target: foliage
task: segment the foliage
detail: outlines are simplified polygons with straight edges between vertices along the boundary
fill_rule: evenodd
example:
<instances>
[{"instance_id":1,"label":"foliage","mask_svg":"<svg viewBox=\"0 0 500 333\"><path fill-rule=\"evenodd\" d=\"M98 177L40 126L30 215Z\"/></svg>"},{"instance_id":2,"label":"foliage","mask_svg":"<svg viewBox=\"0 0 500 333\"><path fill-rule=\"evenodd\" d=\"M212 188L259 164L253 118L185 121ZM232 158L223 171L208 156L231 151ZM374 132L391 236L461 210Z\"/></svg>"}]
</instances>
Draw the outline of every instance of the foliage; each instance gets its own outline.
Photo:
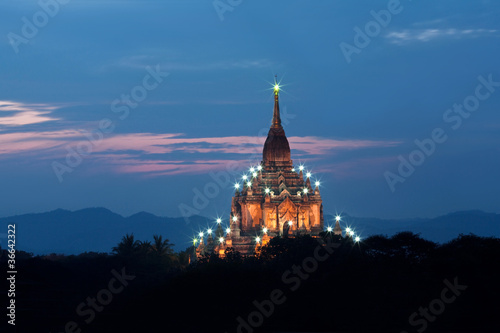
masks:
<instances>
[{"instance_id":1,"label":"foliage","mask_svg":"<svg viewBox=\"0 0 500 333\"><path fill-rule=\"evenodd\" d=\"M243 256L232 248L227 249L224 259L215 254L207 255L194 264L189 264L194 246L175 254L171 242L156 234L151 241L139 241L132 235L125 235L110 255L102 253L87 253L76 256L63 256L31 257L18 262L23 271L22 283L16 291L16 302L30 306L23 309L22 331L64 331L64 323L71 319L78 322L85 331L100 332L159 332L167 323L170 330L178 332L236 332L238 323L235 318L247 318L249 313L256 310L255 302L260 304L269 299L270 293L277 290L282 291L286 302L276 306L272 315L264 317L262 331L331 331L353 332L385 331L389 332L416 331L408 324L409 316L440 296L445 285L443 280L457 281L469 287L430 324L426 332L447 331L474 332L499 331L496 309L500 272L496 269L500 255L500 239L463 235L445 244L438 244L428 241L413 233L402 233L392 236L372 236L356 244L351 238L333 239L326 233L319 239L304 235L294 238L273 238L261 251L259 256ZM75 316L76 306L106 287L113 276L112 270L119 271L123 268L136 277L122 293L113 296L113 301L86 327L82 317ZM329 254L323 244L337 241ZM321 260L315 259L315 253L321 253Z\"/></svg>"}]
</instances>

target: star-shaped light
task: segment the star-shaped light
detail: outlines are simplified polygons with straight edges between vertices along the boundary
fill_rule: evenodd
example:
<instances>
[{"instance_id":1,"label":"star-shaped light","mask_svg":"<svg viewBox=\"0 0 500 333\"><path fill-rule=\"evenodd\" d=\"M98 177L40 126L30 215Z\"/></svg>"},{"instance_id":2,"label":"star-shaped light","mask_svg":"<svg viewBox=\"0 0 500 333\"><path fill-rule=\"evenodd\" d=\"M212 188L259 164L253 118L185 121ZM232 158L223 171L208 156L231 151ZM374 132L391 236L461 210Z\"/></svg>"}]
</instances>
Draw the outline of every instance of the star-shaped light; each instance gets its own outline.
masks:
<instances>
[{"instance_id":1,"label":"star-shaped light","mask_svg":"<svg viewBox=\"0 0 500 333\"><path fill-rule=\"evenodd\" d=\"M255 168L253 167L252 168L251 166L250 171L252 174L255 170Z\"/></svg>"},{"instance_id":2,"label":"star-shaped light","mask_svg":"<svg viewBox=\"0 0 500 333\"><path fill-rule=\"evenodd\" d=\"M307 194L308 193L308 189L306 188L304 188L303 191L303 193Z\"/></svg>"},{"instance_id":3,"label":"star-shaped light","mask_svg":"<svg viewBox=\"0 0 500 333\"><path fill-rule=\"evenodd\" d=\"M274 88L274 92L277 93L279 92L280 88L279 84L277 83L275 83Z\"/></svg>"},{"instance_id":4,"label":"star-shaped light","mask_svg":"<svg viewBox=\"0 0 500 333\"><path fill-rule=\"evenodd\" d=\"M233 216L232 219L235 223L238 219L237 216Z\"/></svg>"},{"instance_id":5,"label":"star-shaped light","mask_svg":"<svg viewBox=\"0 0 500 333\"><path fill-rule=\"evenodd\" d=\"M265 227L263 229L263 233L267 233L268 229L269 228Z\"/></svg>"},{"instance_id":6,"label":"star-shaped light","mask_svg":"<svg viewBox=\"0 0 500 333\"><path fill-rule=\"evenodd\" d=\"M356 236L355 238L355 242L359 242L361 240L359 236Z\"/></svg>"},{"instance_id":7,"label":"star-shaped light","mask_svg":"<svg viewBox=\"0 0 500 333\"><path fill-rule=\"evenodd\" d=\"M289 226L292 226L293 225L293 221L288 221Z\"/></svg>"},{"instance_id":8,"label":"star-shaped light","mask_svg":"<svg viewBox=\"0 0 500 333\"><path fill-rule=\"evenodd\" d=\"M252 184L249 180L249 182L247 182L247 186L250 187L252 186Z\"/></svg>"},{"instance_id":9,"label":"star-shaped light","mask_svg":"<svg viewBox=\"0 0 500 333\"><path fill-rule=\"evenodd\" d=\"M257 178L258 173L257 172L253 172L252 176L255 178L256 176Z\"/></svg>"},{"instance_id":10,"label":"star-shaped light","mask_svg":"<svg viewBox=\"0 0 500 333\"><path fill-rule=\"evenodd\" d=\"M307 172L306 175L307 178L309 178L313 175L309 172Z\"/></svg>"},{"instance_id":11,"label":"star-shaped light","mask_svg":"<svg viewBox=\"0 0 500 333\"><path fill-rule=\"evenodd\" d=\"M226 233L229 234L231 230L229 229L231 228L226 228Z\"/></svg>"},{"instance_id":12,"label":"star-shaped light","mask_svg":"<svg viewBox=\"0 0 500 333\"><path fill-rule=\"evenodd\" d=\"M335 217L336 221L340 221L341 219L342 218L338 215Z\"/></svg>"},{"instance_id":13,"label":"star-shaped light","mask_svg":"<svg viewBox=\"0 0 500 333\"><path fill-rule=\"evenodd\" d=\"M244 180L245 180L249 177L247 175L243 175L242 178Z\"/></svg>"},{"instance_id":14,"label":"star-shaped light","mask_svg":"<svg viewBox=\"0 0 500 333\"><path fill-rule=\"evenodd\" d=\"M302 171L304 170L304 166L300 165L302 166L299 166L299 170Z\"/></svg>"},{"instance_id":15,"label":"star-shaped light","mask_svg":"<svg viewBox=\"0 0 500 333\"><path fill-rule=\"evenodd\" d=\"M222 222L221 218L217 218L216 222L219 224Z\"/></svg>"},{"instance_id":16,"label":"star-shaped light","mask_svg":"<svg viewBox=\"0 0 500 333\"><path fill-rule=\"evenodd\" d=\"M270 192L270 189L269 188L265 188L265 192L266 194Z\"/></svg>"},{"instance_id":17,"label":"star-shaped light","mask_svg":"<svg viewBox=\"0 0 500 333\"><path fill-rule=\"evenodd\" d=\"M333 228L332 230L332 227L327 227L327 231L330 232L332 232Z\"/></svg>"},{"instance_id":18,"label":"star-shaped light","mask_svg":"<svg viewBox=\"0 0 500 333\"><path fill-rule=\"evenodd\" d=\"M203 237L204 233L202 232L200 232L199 235L200 238Z\"/></svg>"},{"instance_id":19,"label":"star-shaped light","mask_svg":"<svg viewBox=\"0 0 500 333\"><path fill-rule=\"evenodd\" d=\"M320 186L320 182L318 181L316 181L315 184L316 187L319 187Z\"/></svg>"},{"instance_id":20,"label":"star-shaped light","mask_svg":"<svg viewBox=\"0 0 500 333\"><path fill-rule=\"evenodd\" d=\"M257 168L259 171L262 170L262 165L258 165Z\"/></svg>"},{"instance_id":21,"label":"star-shaped light","mask_svg":"<svg viewBox=\"0 0 500 333\"><path fill-rule=\"evenodd\" d=\"M210 235L212 233L212 229L207 229L207 233Z\"/></svg>"},{"instance_id":22,"label":"star-shaped light","mask_svg":"<svg viewBox=\"0 0 500 333\"><path fill-rule=\"evenodd\" d=\"M224 238L222 237L220 237L219 240L220 243L223 243L224 242Z\"/></svg>"},{"instance_id":23,"label":"star-shaped light","mask_svg":"<svg viewBox=\"0 0 500 333\"><path fill-rule=\"evenodd\" d=\"M240 185L239 183L235 183L234 185L235 189L239 189Z\"/></svg>"},{"instance_id":24,"label":"star-shaped light","mask_svg":"<svg viewBox=\"0 0 500 333\"><path fill-rule=\"evenodd\" d=\"M255 237L256 242L260 242L261 238L257 236L256 239Z\"/></svg>"}]
</instances>

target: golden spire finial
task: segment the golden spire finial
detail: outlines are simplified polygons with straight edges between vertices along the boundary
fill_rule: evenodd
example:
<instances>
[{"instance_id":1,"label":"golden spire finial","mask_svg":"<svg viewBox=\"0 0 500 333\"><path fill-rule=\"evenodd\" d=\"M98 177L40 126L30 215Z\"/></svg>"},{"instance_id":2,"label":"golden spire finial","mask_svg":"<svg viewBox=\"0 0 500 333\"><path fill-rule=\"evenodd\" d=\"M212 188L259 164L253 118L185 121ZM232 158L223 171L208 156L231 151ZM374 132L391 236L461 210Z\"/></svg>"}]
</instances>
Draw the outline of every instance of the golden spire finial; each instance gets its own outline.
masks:
<instances>
[{"instance_id":1,"label":"golden spire finial","mask_svg":"<svg viewBox=\"0 0 500 333\"><path fill-rule=\"evenodd\" d=\"M282 128L281 123L279 107L279 91L280 89L279 84L277 80L277 75L275 75L274 94L275 96L274 101L275 99L274 111L273 115L272 128Z\"/></svg>"}]
</instances>

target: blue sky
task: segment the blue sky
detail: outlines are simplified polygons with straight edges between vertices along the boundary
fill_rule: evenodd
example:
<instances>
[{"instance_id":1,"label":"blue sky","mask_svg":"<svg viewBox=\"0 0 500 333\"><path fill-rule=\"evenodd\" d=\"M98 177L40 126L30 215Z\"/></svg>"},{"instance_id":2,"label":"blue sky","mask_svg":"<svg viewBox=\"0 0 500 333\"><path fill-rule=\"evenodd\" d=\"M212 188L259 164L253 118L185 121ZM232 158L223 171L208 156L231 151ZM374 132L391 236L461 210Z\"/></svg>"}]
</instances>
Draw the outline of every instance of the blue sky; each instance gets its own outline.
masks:
<instances>
[{"instance_id":1,"label":"blue sky","mask_svg":"<svg viewBox=\"0 0 500 333\"><path fill-rule=\"evenodd\" d=\"M5 0L0 7L0 216L52 210L103 206L126 216L143 210L163 216L179 216L186 210L210 217L229 213L232 184L252 165L258 163L273 108L271 84L276 73L283 84L280 99L285 129L292 148L292 159L313 173L313 178L320 180L325 212L378 217L430 217L458 210L479 209L500 214L500 86L499 60L500 56L500 3L493 1L332 1L230 1L190 0L134 1L44 1L46 12L37 1ZM426 153L414 141L430 142L436 129L442 133ZM401 160L416 162L411 172L399 172ZM466 103L475 111L459 113L453 110L453 105ZM347 45L358 50L347 56L340 45ZM79 148L78 157L66 158ZM360 29L367 36L355 39Z\"/></svg>"}]
</instances>

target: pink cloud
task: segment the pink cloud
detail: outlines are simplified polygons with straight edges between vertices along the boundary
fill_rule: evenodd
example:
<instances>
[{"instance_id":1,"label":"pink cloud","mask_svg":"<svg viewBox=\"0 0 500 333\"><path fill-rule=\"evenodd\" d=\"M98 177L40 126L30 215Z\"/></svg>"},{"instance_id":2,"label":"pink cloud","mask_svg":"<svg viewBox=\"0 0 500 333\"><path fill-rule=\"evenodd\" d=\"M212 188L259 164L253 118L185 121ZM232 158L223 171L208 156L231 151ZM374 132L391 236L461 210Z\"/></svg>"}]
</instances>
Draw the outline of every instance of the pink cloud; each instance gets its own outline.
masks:
<instances>
[{"instance_id":1,"label":"pink cloud","mask_svg":"<svg viewBox=\"0 0 500 333\"><path fill-rule=\"evenodd\" d=\"M214 170L221 170L231 161L224 159L214 160L213 158L205 160L199 158L203 154L237 154L241 156L254 156L259 160L265 138L256 136L241 136L189 138L179 133L156 134L152 133L132 133L128 134L104 134L103 138L92 145L92 153L84 158L97 160L103 167L122 173L136 173L162 175L202 173ZM78 145L89 144L88 139L80 132L76 130L62 130L60 131L36 132L0 133L0 157L4 159L15 157L21 154L28 155L32 158L44 159L51 158L55 160L64 159L67 153L67 146L75 149ZM336 151L369 148L390 147L400 144L396 141L346 140L339 140L317 137L289 137L290 144L296 158L302 156L309 159L319 155L330 155ZM174 153L182 159L171 160L169 154ZM149 155L156 155L154 160Z\"/></svg>"},{"instance_id":2,"label":"pink cloud","mask_svg":"<svg viewBox=\"0 0 500 333\"><path fill-rule=\"evenodd\" d=\"M117 135L104 140L104 142L98 147L99 151L120 150L139 150L148 153L169 153L175 151L181 151L191 153L222 153L249 154L260 152L266 138L255 136L239 136L219 137L197 138L185 138L178 134L161 134L141 133L139 134L133 134ZM357 149L375 147L390 147L398 145L401 142L393 141L349 140L337 140L315 137L290 137L289 139L292 149L304 152L308 154L324 154L332 150L349 149ZM211 144L211 147L195 144Z\"/></svg>"},{"instance_id":3,"label":"pink cloud","mask_svg":"<svg viewBox=\"0 0 500 333\"><path fill-rule=\"evenodd\" d=\"M47 152L47 150L60 147L62 150L62 146L68 143L67 139L81 136L80 132L73 130L62 130L64 131L40 132L27 132L5 133L0 133L0 157L6 157L19 154L42 154Z\"/></svg>"},{"instance_id":4,"label":"pink cloud","mask_svg":"<svg viewBox=\"0 0 500 333\"><path fill-rule=\"evenodd\" d=\"M51 113L57 107L44 104L28 104L10 101L0 101L0 112L14 112L14 114L10 116L0 116L0 126L20 126L50 121L59 120L58 118L54 118L46 115Z\"/></svg>"},{"instance_id":5,"label":"pink cloud","mask_svg":"<svg viewBox=\"0 0 500 333\"><path fill-rule=\"evenodd\" d=\"M201 153L214 153L253 154L261 151L264 141L264 137L250 136L239 136L196 138L187 138L178 133L157 134L149 133L133 133L131 134L121 134L105 137L94 146L93 152L107 152L131 150L149 154L165 154L174 152ZM87 140L81 132L74 130L62 130L64 131L40 132L24 132L0 134L1 141L10 144L5 145L0 153L15 153L32 149L43 149L73 143ZM289 137L290 145L293 150L311 155L321 155L333 150L370 148L371 147L391 147L397 145L401 142L393 141L347 140L338 140L316 137Z\"/></svg>"}]
</instances>

